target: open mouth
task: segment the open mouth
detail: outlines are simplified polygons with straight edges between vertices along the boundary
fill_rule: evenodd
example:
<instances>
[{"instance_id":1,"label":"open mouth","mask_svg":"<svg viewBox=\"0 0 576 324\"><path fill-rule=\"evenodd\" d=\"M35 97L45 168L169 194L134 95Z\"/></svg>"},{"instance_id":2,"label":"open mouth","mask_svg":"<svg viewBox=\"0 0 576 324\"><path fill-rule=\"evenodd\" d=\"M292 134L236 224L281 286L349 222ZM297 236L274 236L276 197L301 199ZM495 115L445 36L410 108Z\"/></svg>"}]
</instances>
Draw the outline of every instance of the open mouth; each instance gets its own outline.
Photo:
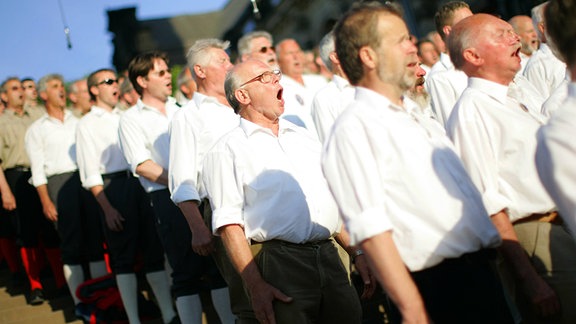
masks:
<instances>
[{"instance_id":1,"label":"open mouth","mask_svg":"<svg viewBox=\"0 0 576 324\"><path fill-rule=\"evenodd\" d=\"M519 57L519 54L521 49L519 46L513 53L511 56L515 57Z\"/></svg>"},{"instance_id":2,"label":"open mouth","mask_svg":"<svg viewBox=\"0 0 576 324\"><path fill-rule=\"evenodd\" d=\"M282 100L283 98L282 99L283 92L283 88L280 88L277 94L277 98L278 100Z\"/></svg>"}]
</instances>

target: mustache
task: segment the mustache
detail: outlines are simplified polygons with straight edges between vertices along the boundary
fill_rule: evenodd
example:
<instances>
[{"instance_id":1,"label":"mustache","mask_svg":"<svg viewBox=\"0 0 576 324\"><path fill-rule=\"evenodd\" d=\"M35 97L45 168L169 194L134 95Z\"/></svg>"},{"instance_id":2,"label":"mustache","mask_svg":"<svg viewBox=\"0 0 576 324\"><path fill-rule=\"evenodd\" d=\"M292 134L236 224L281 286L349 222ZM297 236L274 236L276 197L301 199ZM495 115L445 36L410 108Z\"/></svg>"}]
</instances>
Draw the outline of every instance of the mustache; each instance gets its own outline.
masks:
<instances>
[{"instance_id":1,"label":"mustache","mask_svg":"<svg viewBox=\"0 0 576 324\"><path fill-rule=\"evenodd\" d=\"M425 82L425 78L423 77L418 77L415 82L415 86L420 86L424 84Z\"/></svg>"}]
</instances>

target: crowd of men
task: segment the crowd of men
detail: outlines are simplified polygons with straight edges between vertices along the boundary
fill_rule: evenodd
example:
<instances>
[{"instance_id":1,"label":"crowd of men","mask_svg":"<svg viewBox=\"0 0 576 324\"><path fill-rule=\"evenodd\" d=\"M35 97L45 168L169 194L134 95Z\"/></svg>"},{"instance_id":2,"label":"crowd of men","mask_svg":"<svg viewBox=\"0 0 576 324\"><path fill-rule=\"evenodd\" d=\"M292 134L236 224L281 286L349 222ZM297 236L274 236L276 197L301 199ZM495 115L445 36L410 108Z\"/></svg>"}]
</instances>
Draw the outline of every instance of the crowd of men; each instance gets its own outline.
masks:
<instances>
[{"instance_id":1,"label":"crowd of men","mask_svg":"<svg viewBox=\"0 0 576 324\"><path fill-rule=\"evenodd\" d=\"M322 68L308 74L302 49L294 38L275 43L270 33L255 30L238 40L238 60L233 65L227 52L229 42L217 39L198 39L188 51L186 68L178 76L175 90L166 54L154 51L136 55L123 78L112 69L100 69L66 87L60 74L46 75L37 82L10 77L1 84L0 145L2 212L0 216L0 251L16 281L27 277L29 304L41 304L46 299L39 272L48 260L60 294L71 294L79 317L90 311L74 292L87 279L113 274L130 324L140 322L138 273L142 273L153 293L164 323L203 323L200 293L208 291L221 323L362 323L362 300L370 300L379 282L391 302L386 308L387 320L394 323L576 323L576 167L569 162L576 157L576 142L570 139L576 131L576 53L576 0L551 0L535 7L530 16L515 16L508 22L489 14L473 13L464 1L446 2L435 15L437 33L416 43L396 5L371 2L356 3L318 44ZM351 264L361 280L359 293L350 280Z\"/></svg>"}]
</instances>

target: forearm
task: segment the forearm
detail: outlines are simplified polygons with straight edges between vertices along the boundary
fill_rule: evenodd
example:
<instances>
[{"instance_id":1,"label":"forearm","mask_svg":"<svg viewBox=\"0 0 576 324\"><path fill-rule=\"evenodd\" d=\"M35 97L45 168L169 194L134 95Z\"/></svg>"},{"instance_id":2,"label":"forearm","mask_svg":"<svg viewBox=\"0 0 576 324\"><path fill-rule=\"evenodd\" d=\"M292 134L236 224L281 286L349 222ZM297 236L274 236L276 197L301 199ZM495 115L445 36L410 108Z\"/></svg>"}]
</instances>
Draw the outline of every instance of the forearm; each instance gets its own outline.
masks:
<instances>
[{"instance_id":1,"label":"forearm","mask_svg":"<svg viewBox=\"0 0 576 324\"><path fill-rule=\"evenodd\" d=\"M37 191L41 202L44 207L47 204L51 204L53 203L50 197L48 192L47 185L45 184L37 187L36 188Z\"/></svg>"},{"instance_id":2,"label":"forearm","mask_svg":"<svg viewBox=\"0 0 576 324\"><path fill-rule=\"evenodd\" d=\"M400 311L405 320L408 318L426 318L426 313L423 300L417 288L401 258L393 240L391 231L387 231L363 241L360 245L368 258L369 263L376 277Z\"/></svg>"},{"instance_id":3,"label":"forearm","mask_svg":"<svg viewBox=\"0 0 576 324\"><path fill-rule=\"evenodd\" d=\"M260 283L264 281L256 264L254 261L253 256L241 226L236 224L223 227L219 230L224 245L231 262L241 277L249 291Z\"/></svg>"},{"instance_id":4,"label":"forearm","mask_svg":"<svg viewBox=\"0 0 576 324\"><path fill-rule=\"evenodd\" d=\"M155 162L151 160L147 160L140 164L136 168L136 173L141 176L153 182L163 185L168 186L168 172Z\"/></svg>"},{"instance_id":5,"label":"forearm","mask_svg":"<svg viewBox=\"0 0 576 324\"><path fill-rule=\"evenodd\" d=\"M90 190L93 195L100 206L103 210L107 210L112 207L112 206L106 196L102 185L97 185L92 187L91 186Z\"/></svg>"},{"instance_id":6,"label":"forearm","mask_svg":"<svg viewBox=\"0 0 576 324\"><path fill-rule=\"evenodd\" d=\"M202 227L206 227L206 225L201 214L198 206L198 202L193 200L187 200L189 201L184 201L178 204L178 206L182 212L187 222L190 229L193 233Z\"/></svg>"},{"instance_id":7,"label":"forearm","mask_svg":"<svg viewBox=\"0 0 576 324\"><path fill-rule=\"evenodd\" d=\"M505 211L501 211L491 216L492 221L499 233L502 239L502 243L499 249L504 258L511 266L518 279L523 281L538 276L526 253L519 243L515 230Z\"/></svg>"}]
</instances>

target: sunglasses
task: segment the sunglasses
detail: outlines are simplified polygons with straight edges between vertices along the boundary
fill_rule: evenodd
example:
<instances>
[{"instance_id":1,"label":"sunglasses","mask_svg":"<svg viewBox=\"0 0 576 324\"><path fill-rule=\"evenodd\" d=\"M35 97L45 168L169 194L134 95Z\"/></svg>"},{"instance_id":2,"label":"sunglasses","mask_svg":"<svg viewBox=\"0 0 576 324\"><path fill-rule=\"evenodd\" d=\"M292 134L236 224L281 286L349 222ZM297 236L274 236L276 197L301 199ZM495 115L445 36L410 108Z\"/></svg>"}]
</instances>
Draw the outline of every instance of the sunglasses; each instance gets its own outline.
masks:
<instances>
[{"instance_id":1,"label":"sunglasses","mask_svg":"<svg viewBox=\"0 0 576 324\"><path fill-rule=\"evenodd\" d=\"M264 84L266 84L272 82L276 77L279 81L280 80L282 76L282 74L280 70L275 70L271 71L267 71L255 77L240 85L239 88L243 87L247 84L257 81L259 81Z\"/></svg>"},{"instance_id":2,"label":"sunglasses","mask_svg":"<svg viewBox=\"0 0 576 324\"><path fill-rule=\"evenodd\" d=\"M96 84L99 85L105 84L107 85L111 85L115 83L118 83L118 80L116 79L104 79L104 80Z\"/></svg>"},{"instance_id":3,"label":"sunglasses","mask_svg":"<svg viewBox=\"0 0 576 324\"><path fill-rule=\"evenodd\" d=\"M265 47L262 47L257 51L263 54L267 53L269 50L273 52L275 52L275 47L273 46L268 46L270 47L263 46Z\"/></svg>"}]
</instances>

